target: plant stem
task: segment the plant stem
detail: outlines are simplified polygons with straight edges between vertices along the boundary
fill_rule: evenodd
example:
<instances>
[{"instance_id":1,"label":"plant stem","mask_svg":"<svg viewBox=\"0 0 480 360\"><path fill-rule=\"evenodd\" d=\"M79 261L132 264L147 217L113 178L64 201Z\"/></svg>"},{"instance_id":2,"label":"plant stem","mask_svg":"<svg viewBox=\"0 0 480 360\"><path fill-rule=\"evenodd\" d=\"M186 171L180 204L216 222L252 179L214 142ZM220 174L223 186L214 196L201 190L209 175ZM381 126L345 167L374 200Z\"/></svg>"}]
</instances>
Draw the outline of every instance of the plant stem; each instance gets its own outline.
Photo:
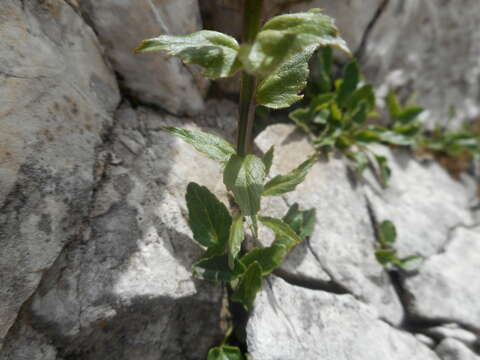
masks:
<instances>
[{"instance_id":1,"label":"plant stem","mask_svg":"<svg viewBox=\"0 0 480 360\"><path fill-rule=\"evenodd\" d=\"M255 103L254 99L256 83L255 77L243 71L241 77L241 85L239 107L238 136L237 137L237 151L238 155L243 157L252 151L253 144L252 133L253 125L255 114ZM242 39L244 43L252 43L254 40L260 28L263 0L244 0L243 19L243 30Z\"/></svg>"}]
</instances>

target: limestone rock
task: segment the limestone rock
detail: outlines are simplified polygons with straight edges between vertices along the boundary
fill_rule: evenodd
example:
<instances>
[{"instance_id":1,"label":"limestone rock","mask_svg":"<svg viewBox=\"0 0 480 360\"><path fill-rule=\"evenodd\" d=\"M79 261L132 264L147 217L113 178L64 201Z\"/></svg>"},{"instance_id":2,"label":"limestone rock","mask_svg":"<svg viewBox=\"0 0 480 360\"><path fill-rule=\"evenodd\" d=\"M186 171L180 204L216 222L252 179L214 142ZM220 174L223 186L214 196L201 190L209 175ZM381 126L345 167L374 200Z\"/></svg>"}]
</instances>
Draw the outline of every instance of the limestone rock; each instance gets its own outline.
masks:
<instances>
[{"instance_id":1,"label":"limestone rock","mask_svg":"<svg viewBox=\"0 0 480 360\"><path fill-rule=\"evenodd\" d=\"M479 356L461 342L453 339L445 339L437 346L436 351L439 357L443 360L480 360L480 356Z\"/></svg>"},{"instance_id":2,"label":"limestone rock","mask_svg":"<svg viewBox=\"0 0 480 360\"><path fill-rule=\"evenodd\" d=\"M84 0L80 2L81 11L97 33L115 70L120 74L121 83L129 93L145 103L153 104L176 114L195 114L200 112L204 105L202 95L208 83L200 77L197 70L184 66L179 59L168 57L159 53L141 54L135 54L134 50L142 40L155 37L163 34L180 35L190 33L198 30L202 27L197 0L152 0L130 1L104 0L100 1L92 0Z\"/></svg>"},{"instance_id":3,"label":"limestone rock","mask_svg":"<svg viewBox=\"0 0 480 360\"><path fill-rule=\"evenodd\" d=\"M439 360L435 354L412 335L395 329L378 319L376 311L356 300L351 295L336 295L320 291L314 291L289 285L279 278L271 278L257 298L254 310L247 327L247 346L252 360L285 360L308 359L340 360L355 359L426 360Z\"/></svg>"},{"instance_id":4,"label":"limestone rock","mask_svg":"<svg viewBox=\"0 0 480 360\"><path fill-rule=\"evenodd\" d=\"M427 259L419 270L418 275L410 277L405 280L405 288L410 295L409 308L413 315L423 319L442 319L467 325L475 329L480 330L480 304L477 297L480 292L480 281L478 281L478 270L480 266L480 227L470 229L460 227L453 232L451 239L444 251Z\"/></svg>"},{"instance_id":5,"label":"limestone rock","mask_svg":"<svg viewBox=\"0 0 480 360\"><path fill-rule=\"evenodd\" d=\"M457 324L453 323L430 328L425 331L428 335L439 340L442 340L448 338L454 339L462 342L470 346L474 346L477 341L477 336L473 333L467 330L462 328Z\"/></svg>"},{"instance_id":6,"label":"limestone rock","mask_svg":"<svg viewBox=\"0 0 480 360\"><path fill-rule=\"evenodd\" d=\"M95 35L71 7L62 1L32 1L4 0L1 5L0 18L0 180L0 324L0 344L22 305L35 290L43 274L53 263L65 245L76 238L88 213L95 180L94 175L97 148L103 143L102 137L112 124L112 114L119 100L118 90L113 73L104 63Z\"/></svg>"},{"instance_id":7,"label":"limestone rock","mask_svg":"<svg viewBox=\"0 0 480 360\"><path fill-rule=\"evenodd\" d=\"M343 160L332 157L328 160L320 160L310 171L304 182L297 187L295 191L284 196L285 201L290 205L296 202L304 209L315 208L317 212L317 224L313 235L307 243L295 249L291 255L293 263L290 268L297 269L296 273L302 275L311 269L317 270L308 277L323 281L330 279L346 291L376 307L382 316L394 323L400 322L403 311L388 275L374 257L375 236L362 189L349 175L346 164ZM270 126L257 137L256 144L264 152L275 144L275 153L272 168L272 175L287 173L303 161L312 153L313 149L304 135L296 131L293 125L280 124Z\"/></svg>"}]
</instances>

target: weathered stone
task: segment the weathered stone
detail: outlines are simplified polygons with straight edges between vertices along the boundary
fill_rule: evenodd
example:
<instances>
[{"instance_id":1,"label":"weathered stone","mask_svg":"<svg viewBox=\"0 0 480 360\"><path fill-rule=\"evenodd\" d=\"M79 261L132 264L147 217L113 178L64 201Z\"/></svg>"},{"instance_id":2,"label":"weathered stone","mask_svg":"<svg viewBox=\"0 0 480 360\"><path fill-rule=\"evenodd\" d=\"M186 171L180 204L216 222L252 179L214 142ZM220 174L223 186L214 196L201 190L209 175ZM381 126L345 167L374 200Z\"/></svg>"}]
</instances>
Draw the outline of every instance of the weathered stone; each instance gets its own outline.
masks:
<instances>
[{"instance_id":1,"label":"weathered stone","mask_svg":"<svg viewBox=\"0 0 480 360\"><path fill-rule=\"evenodd\" d=\"M111 116L120 98L114 76L103 60L95 35L71 7L62 1L32 1L4 0L1 5L0 18L0 183L0 344L22 305L32 294L44 273L53 263L65 245L76 237L88 212L95 179L93 175L96 157L96 148L102 144L102 136L112 123Z\"/></svg>"},{"instance_id":2,"label":"weathered stone","mask_svg":"<svg viewBox=\"0 0 480 360\"><path fill-rule=\"evenodd\" d=\"M201 256L201 248L193 243L187 221L187 211L184 197L188 182L195 181L210 188L224 198L220 165L198 153L189 145L161 130L161 126L176 126L192 129L199 129L193 122L202 124L204 131L230 134L234 121L232 104L227 102L211 102L208 113L194 120L158 114L142 107L136 111L125 105L117 112L115 128L111 136L113 143L108 150L115 161L108 164L102 181L97 189L89 228L83 239L64 251L54 266L44 278L27 311L32 326L50 341L61 356L90 360L105 359L175 359L196 360L204 359L209 348L221 340L220 317L223 293L222 286L192 279L191 266ZM6 341L13 354L19 351L22 341L12 334Z\"/></svg>"},{"instance_id":3,"label":"weathered stone","mask_svg":"<svg viewBox=\"0 0 480 360\"><path fill-rule=\"evenodd\" d=\"M413 335L394 329L379 319L374 309L356 300L351 295L336 295L321 291L314 291L299 287L289 285L279 278L270 278L264 289L257 297L254 310L247 326L247 346L252 360L288 360L307 359L342 360L347 359L438 360L437 356L427 347L415 339Z\"/></svg>"},{"instance_id":4,"label":"weathered stone","mask_svg":"<svg viewBox=\"0 0 480 360\"><path fill-rule=\"evenodd\" d=\"M479 356L461 342L453 339L445 339L438 345L435 351L442 360L480 360L480 356Z\"/></svg>"},{"instance_id":5,"label":"weathered stone","mask_svg":"<svg viewBox=\"0 0 480 360\"><path fill-rule=\"evenodd\" d=\"M462 342L470 346L474 346L477 341L477 336L473 333L467 330L462 328L457 324L451 323L453 324L448 324L434 327L430 328L425 331L429 336L438 340L442 340L446 338L454 339Z\"/></svg>"},{"instance_id":6,"label":"weathered stone","mask_svg":"<svg viewBox=\"0 0 480 360\"><path fill-rule=\"evenodd\" d=\"M115 69L120 75L121 83L130 93L142 102L156 105L170 112L178 114L195 114L204 108L202 94L206 89L208 82L201 78L197 70L183 65L179 59L168 57L159 53L143 54L135 54L133 50L137 47L142 40L165 34L179 35L193 32L202 28L197 0L153 0L131 1L105 0L101 1L91 0L84 0L80 2L81 11L96 31L106 50L107 55Z\"/></svg>"},{"instance_id":7,"label":"weathered stone","mask_svg":"<svg viewBox=\"0 0 480 360\"><path fill-rule=\"evenodd\" d=\"M366 66L366 77L382 88L380 93L385 94L389 87L403 89L404 98L414 93L418 104L429 110L425 120L430 126L447 124L452 107L456 108L456 117L448 125L454 127L460 125L462 121L477 117L480 113L479 99L480 95L480 86L478 80L480 73L480 29L477 25L480 21L480 4L477 0L449 1L442 1L441 6L437 1L427 0L391 0L370 33L362 61Z\"/></svg>"},{"instance_id":8,"label":"weathered stone","mask_svg":"<svg viewBox=\"0 0 480 360\"><path fill-rule=\"evenodd\" d=\"M385 147L373 147L374 152L387 158L392 174L387 188L382 188L370 171L365 174L366 184L365 189L369 203L378 223L384 220L391 220L396 226L398 235L395 247L398 251L400 256L408 256L414 254L429 256L439 252L448 241L449 233L455 226L472 223L472 215L469 208L470 204L471 194L468 187L461 182L454 180L436 161L423 164L413 158L410 152L399 150L395 151Z\"/></svg>"},{"instance_id":9,"label":"weathered stone","mask_svg":"<svg viewBox=\"0 0 480 360\"><path fill-rule=\"evenodd\" d=\"M480 282L478 278L478 270L480 266L480 227L469 229L460 227L453 232L451 239L444 251L427 259L419 270L418 275L410 277L405 280L405 288L410 295L409 308L413 315L423 319L436 320L440 319L467 325L475 329L480 330L480 304L478 300L478 294L480 294Z\"/></svg>"},{"instance_id":10,"label":"weathered stone","mask_svg":"<svg viewBox=\"0 0 480 360\"><path fill-rule=\"evenodd\" d=\"M403 311L388 275L374 257L375 236L362 189L351 177L343 160L333 157L327 160L318 161L310 171L304 182L297 187L295 191L284 196L285 201L290 205L296 202L304 209L315 208L317 212L317 222L314 234L306 244L295 249L292 253L294 263L287 268L293 269L294 274L303 276L311 269L317 270L308 277L323 281L330 279L346 291L350 292L360 299L374 305L383 317L394 323L398 323L402 317ZM257 137L256 144L264 152L275 144L275 153L272 168L272 175L287 173L303 161L314 151L306 137L290 125L279 124L269 127Z\"/></svg>"}]
</instances>

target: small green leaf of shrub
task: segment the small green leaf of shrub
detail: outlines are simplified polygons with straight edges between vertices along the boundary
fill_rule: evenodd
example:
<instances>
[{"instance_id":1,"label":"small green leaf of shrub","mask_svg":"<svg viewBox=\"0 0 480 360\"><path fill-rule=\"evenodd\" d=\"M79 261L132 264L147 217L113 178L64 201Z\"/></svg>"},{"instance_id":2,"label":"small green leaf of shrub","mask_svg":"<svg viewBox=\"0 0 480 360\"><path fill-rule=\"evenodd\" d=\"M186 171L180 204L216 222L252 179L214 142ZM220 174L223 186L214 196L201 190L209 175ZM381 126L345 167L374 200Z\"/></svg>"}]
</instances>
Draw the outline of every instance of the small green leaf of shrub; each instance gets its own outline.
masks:
<instances>
[{"instance_id":1,"label":"small green leaf of shrub","mask_svg":"<svg viewBox=\"0 0 480 360\"><path fill-rule=\"evenodd\" d=\"M274 148L274 146L271 146L269 150L265 154L262 159L263 162L265 166L265 174L268 176L269 173L273 162Z\"/></svg>"},{"instance_id":2,"label":"small green leaf of shrub","mask_svg":"<svg viewBox=\"0 0 480 360\"><path fill-rule=\"evenodd\" d=\"M261 266L262 271L262 275L265 276L269 274L282 264L285 258L289 251L286 245L278 242L274 242L270 247L253 249L241 258L241 262L246 266L250 266L252 264L256 262Z\"/></svg>"},{"instance_id":3,"label":"small green leaf of shrub","mask_svg":"<svg viewBox=\"0 0 480 360\"><path fill-rule=\"evenodd\" d=\"M384 220L380 225L378 229L379 236L380 240L381 243L385 245L394 244L396 240L397 234L396 229L393 223L389 220Z\"/></svg>"},{"instance_id":4,"label":"small green leaf of shrub","mask_svg":"<svg viewBox=\"0 0 480 360\"><path fill-rule=\"evenodd\" d=\"M210 350L208 354L208 360L245 360L245 358L242 354L240 349L236 347L224 345L219 347L215 347L211 349Z\"/></svg>"},{"instance_id":5,"label":"small green leaf of shrub","mask_svg":"<svg viewBox=\"0 0 480 360\"><path fill-rule=\"evenodd\" d=\"M225 281L229 282L233 281L237 279L245 272L246 268L240 261L236 260L234 264L233 270L230 267L227 253L222 255L219 255L208 258L204 258L199 261L193 265L193 270L194 274L206 280L215 281Z\"/></svg>"},{"instance_id":6,"label":"small green leaf of shrub","mask_svg":"<svg viewBox=\"0 0 480 360\"><path fill-rule=\"evenodd\" d=\"M231 225L229 237L228 242L228 259L230 268L233 269L235 261L241 249L241 246L244 240L245 236L243 222L243 217L241 214L237 214L234 218Z\"/></svg>"},{"instance_id":7,"label":"small green leaf of shrub","mask_svg":"<svg viewBox=\"0 0 480 360\"><path fill-rule=\"evenodd\" d=\"M262 283L262 268L258 262L254 262L249 265L245 273L242 277L239 284L236 289L232 297L232 301L238 302L244 305L245 309L248 311L252 310L254 301L257 293L260 291Z\"/></svg>"},{"instance_id":8,"label":"small green leaf of shrub","mask_svg":"<svg viewBox=\"0 0 480 360\"><path fill-rule=\"evenodd\" d=\"M283 240L283 244L287 245L287 250L289 251L296 245L302 242L302 238L286 223L280 219L269 217L259 217L259 220L266 226L271 229L278 238Z\"/></svg>"}]
</instances>

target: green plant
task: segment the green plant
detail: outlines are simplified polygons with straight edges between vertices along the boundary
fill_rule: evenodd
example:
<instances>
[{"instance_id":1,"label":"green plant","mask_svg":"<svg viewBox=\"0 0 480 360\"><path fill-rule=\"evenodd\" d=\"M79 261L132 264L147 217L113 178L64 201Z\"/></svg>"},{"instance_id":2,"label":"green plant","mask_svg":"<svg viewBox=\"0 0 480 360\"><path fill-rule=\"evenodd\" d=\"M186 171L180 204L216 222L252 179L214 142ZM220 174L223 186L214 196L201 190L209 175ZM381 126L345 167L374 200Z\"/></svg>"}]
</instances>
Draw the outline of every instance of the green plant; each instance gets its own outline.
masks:
<instances>
[{"instance_id":1,"label":"green plant","mask_svg":"<svg viewBox=\"0 0 480 360\"><path fill-rule=\"evenodd\" d=\"M375 251L375 255L379 263L387 268L394 266L403 270L413 270L415 266L410 266L408 265L415 264L414 261L423 259L423 257L418 255L413 255L401 258L397 257L397 252L394 247L397 237L397 233L395 225L390 220L385 220L377 227L378 241L377 251Z\"/></svg>"},{"instance_id":2,"label":"green plant","mask_svg":"<svg viewBox=\"0 0 480 360\"><path fill-rule=\"evenodd\" d=\"M231 300L241 303L247 310L251 310L257 293L261 289L262 279L280 265L294 246L311 234L315 220L314 210L301 211L297 205L292 206L283 219L260 216L261 198L265 196L278 196L294 190L301 183L316 160L316 155L312 156L288 174L276 176L267 181L274 154L272 147L262 158L252 154L252 130L255 108L258 104L275 109L286 108L302 98L301 92L305 86L309 72L308 61L317 48L324 46L334 46L348 53L345 42L340 38L332 19L316 9L306 12L277 16L260 26L262 0L245 0L243 44L239 45L235 39L219 32L202 30L185 36L173 36L165 35L143 41L137 49L138 52L161 51L181 58L184 62L198 65L202 68L205 76L213 79L231 76L242 70L237 143L235 147L224 139L201 132L169 127L163 129L192 145L195 149L223 165L223 181L239 209L232 212L205 187L194 183L188 184L186 198L189 215L189 222L195 241L205 249L204 254L193 266L193 273L204 279L227 282L232 290ZM259 221L277 236L270 247L258 247L246 246L245 241L248 229L255 240L258 236L258 225ZM224 359L243 359L239 349L226 345L222 345L209 351L209 360Z\"/></svg>"}]
</instances>

